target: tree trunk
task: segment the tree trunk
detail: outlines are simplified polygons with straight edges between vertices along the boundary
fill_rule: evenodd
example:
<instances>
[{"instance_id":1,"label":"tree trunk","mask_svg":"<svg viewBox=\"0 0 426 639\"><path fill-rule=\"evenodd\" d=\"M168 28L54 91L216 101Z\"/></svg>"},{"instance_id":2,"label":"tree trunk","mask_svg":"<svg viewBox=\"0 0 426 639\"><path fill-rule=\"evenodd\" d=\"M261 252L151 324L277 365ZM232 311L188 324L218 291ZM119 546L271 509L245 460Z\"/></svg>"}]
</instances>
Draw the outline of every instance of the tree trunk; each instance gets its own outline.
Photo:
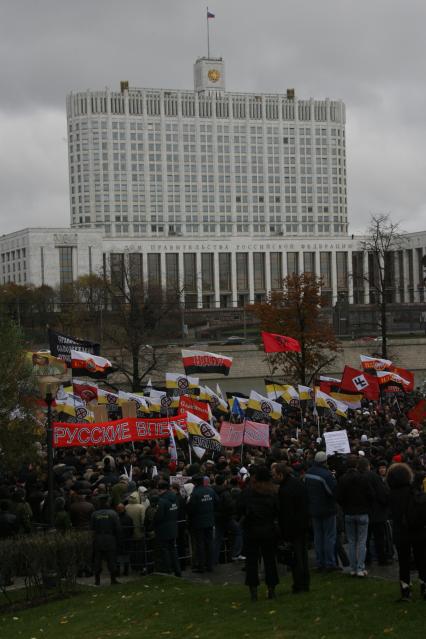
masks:
<instances>
[{"instance_id":1,"label":"tree trunk","mask_svg":"<svg viewBox=\"0 0 426 639\"><path fill-rule=\"evenodd\" d=\"M136 392L140 390L140 385L139 380L140 382L139 363L139 349L140 348L136 347L132 349L132 392Z\"/></svg>"},{"instance_id":2,"label":"tree trunk","mask_svg":"<svg viewBox=\"0 0 426 639\"><path fill-rule=\"evenodd\" d=\"M382 342L381 353L383 358L387 359L387 317L386 313L387 307L387 303L385 299L384 294L382 294L381 311L381 332Z\"/></svg>"}]
</instances>

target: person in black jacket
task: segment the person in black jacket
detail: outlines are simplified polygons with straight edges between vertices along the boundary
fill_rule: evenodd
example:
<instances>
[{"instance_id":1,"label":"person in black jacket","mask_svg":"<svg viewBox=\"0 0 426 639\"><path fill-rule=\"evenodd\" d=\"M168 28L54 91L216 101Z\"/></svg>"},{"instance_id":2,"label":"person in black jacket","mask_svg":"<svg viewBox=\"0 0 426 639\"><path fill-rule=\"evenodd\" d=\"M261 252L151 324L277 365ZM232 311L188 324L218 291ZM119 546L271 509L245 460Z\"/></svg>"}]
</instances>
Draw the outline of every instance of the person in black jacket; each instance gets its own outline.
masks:
<instances>
[{"instance_id":1,"label":"person in black jacket","mask_svg":"<svg viewBox=\"0 0 426 639\"><path fill-rule=\"evenodd\" d=\"M117 567L117 574L120 575L121 566L123 570L123 576L128 576L130 564L130 555L132 547L133 531L134 527L132 518L127 514L124 503L121 503L116 506L116 510L118 514L120 524L121 536L118 544Z\"/></svg>"},{"instance_id":2,"label":"person in black jacket","mask_svg":"<svg viewBox=\"0 0 426 639\"><path fill-rule=\"evenodd\" d=\"M156 543L161 555L161 571L167 573L173 572L179 578L181 574L176 545L176 541L178 534L178 507L176 495L174 491L170 489L169 481L164 480L160 480L158 487L160 493L158 501L158 505L154 517L154 526Z\"/></svg>"},{"instance_id":3,"label":"person in black jacket","mask_svg":"<svg viewBox=\"0 0 426 639\"><path fill-rule=\"evenodd\" d=\"M280 529L283 541L291 543L293 552L293 562L291 566L293 581L292 590L294 594L305 591L309 591L310 579L308 556L309 507L306 488L303 483L292 475L292 470L286 463L280 463L275 465L273 472L274 478L279 482L278 499Z\"/></svg>"},{"instance_id":4,"label":"person in black jacket","mask_svg":"<svg viewBox=\"0 0 426 639\"><path fill-rule=\"evenodd\" d=\"M187 510L195 547L195 559L193 571L203 573L204 571L211 572L213 569L213 533L215 521L215 512L219 499L215 491L210 486L204 486L204 475L195 475L192 479L195 485L187 505Z\"/></svg>"},{"instance_id":5,"label":"person in black jacket","mask_svg":"<svg viewBox=\"0 0 426 639\"><path fill-rule=\"evenodd\" d=\"M4 539L6 538L15 536L18 532L19 526L18 518L14 513L10 511L9 502L6 500L2 500L0 503L0 539Z\"/></svg>"},{"instance_id":6,"label":"person in black jacket","mask_svg":"<svg viewBox=\"0 0 426 639\"><path fill-rule=\"evenodd\" d=\"M245 583L249 587L252 601L257 601L257 589L259 584L258 565L259 556L263 558L265 573L265 581L268 588L268 599L275 599L275 588L279 581L276 560L277 538L278 502L275 486L272 482L269 469L265 466L260 466L255 469L254 477L250 477L250 486L243 490L237 507L237 511L243 530L246 561L246 576Z\"/></svg>"},{"instance_id":7,"label":"person in black jacket","mask_svg":"<svg viewBox=\"0 0 426 639\"><path fill-rule=\"evenodd\" d=\"M101 495L99 502L99 509L92 513L90 523L90 527L93 532L94 574L95 572L95 585L100 585L100 575L102 567L102 558L106 558L111 578L111 584L116 584L120 583L116 579L116 562L117 546L119 542L121 534L120 524L118 514L110 507L108 495Z\"/></svg>"},{"instance_id":8,"label":"person in black jacket","mask_svg":"<svg viewBox=\"0 0 426 639\"><path fill-rule=\"evenodd\" d=\"M212 487L218 496L218 503L215 511L214 554L214 564L219 563L220 553L222 545L225 535L229 535L231 542L231 557L233 561L242 558L241 554L242 546L242 535L240 525L234 520L235 512L235 502L224 476L218 474L215 478L215 483Z\"/></svg>"},{"instance_id":9,"label":"person in black jacket","mask_svg":"<svg viewBox=\"0 0 426 639\"><path fill-rule=\"evenodd\" d=\"M359 458L353 455L348 457L347 470L338 480L336 496L338 501L342 507L345 517L345 527L349 545L349 554L351 575L359 577L368 576L365 567L366 547L369 518L369 512L374 496L373 490L370 484L366 473L359 470Z\"/></svg>"},{"instance_id":10,"label":"person in black jacket","mask_svg":"<svg viewBox=\"0 0 426 639\"><path fill-rule=\"evenodd\" d=\"M367 551L366 564L371 563L371 548L372 540L374 540L374 546L377 554L378 564L382 566L391 564L392 562L387 555L387 546L386 542L387 528L387 522L389 518L389 488L386 482L379 476L377 472L371 471L369 462L366 458L362 458L359 462L360 468L364 468L373 491L373 498L370 506L369 515L369 523L367 543Z\"/></svg>"},{"instance_id":11,"label":"person in black jacket","mask_svg":"<svg viewBox=\"0 0 426 639\"><path fill-rule=\"evenodd\" d=\"M390 490L390 505L393 524L394 540L398 555L401 601L411 601L410 561L412 550L420 581L422 598L426 600L426 523L422 516L421 509L421 500L425 498L424 493L417 491L413 484L414 478L411 468L406 463L395 463L388 468L387 479Z\"/></svg>"}]
</instances>

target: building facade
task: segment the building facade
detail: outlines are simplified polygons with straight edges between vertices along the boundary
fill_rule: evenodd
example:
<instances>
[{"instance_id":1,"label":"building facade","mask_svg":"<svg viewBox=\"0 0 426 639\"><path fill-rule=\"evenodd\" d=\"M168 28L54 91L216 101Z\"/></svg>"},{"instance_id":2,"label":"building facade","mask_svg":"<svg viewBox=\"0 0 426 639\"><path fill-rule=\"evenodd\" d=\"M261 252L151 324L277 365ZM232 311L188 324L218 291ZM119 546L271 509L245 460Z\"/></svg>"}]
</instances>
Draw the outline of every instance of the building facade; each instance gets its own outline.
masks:
<instances>
[{"instance_id":1,"label":"building facade","mask_svg":"<svg viewBox=\"0 0 426 639\"><path fill-rule=\"evenodd\" d=\"M323 293L329 305L334 306L339 296L344 295L352 305L375 303L374 274L372 258L362 249L362 237L271 237L267 238L241 237L187 238L183 237L145 238L110 238L97 229L71 229L37 228L22 230L0 238L0 283L15 282L19 284L49 285L54 287L66 285L82 275L91 273L112 275L126 264L146 285L181 291L182 298L188 308L218 308L241 307L248 303L263 300L269 291L279 289L282 278L291 273L312 272L323 279ZM426 232L407 234L400 248L389 253L388 271L389 275L388 296L390 302L417 303L424 301L424 269L422 261L426 251Z\"/></svg>"},{"instance_id":2,"label":"building facade","mask_svg":"<svg viewBox=\"0 0 426 639\"><path fill-rule=\"evenodd\" d=\"M345 106L340 100L300 100L291 88L284 94L254 94L225 92L223 59L199 58L194 65L194 91L132 88L122 81L120 91L90 91L70 94L67 98L71 224L73 228L102 228L108 237L191 237L340 236L347 233L346 165L345 136Z\"/></svg>"},{"instance_id":3,"label":"building facade","mask_svg":"<svg viewBox=\"0 0 426 639\"><path fill-rule=\"evenodd\" d=\"M136 89L122 81L119 93L107 90L71 93L67 98L70 199L70 228L30 228L0 237L0 283L63 286L88 273L112 275L127 265L147 285L180 291L185 305L192 308L231 308L263 300L268 293L279 288L283 277L291 273L313 272L323 279L323 293L330 307L343 295L351 304L375 303L373 260L362 248L362 237L349 236L346 183L345 107L342 101L299 99L291 88L283 94L247 94L226 92L224 60L201 58L194 64L194 90ZM389 302L419 303L424 301L424 277L422 259L426 252L426 232L409 234L400 249L388 253Z\"/></svg>"}]
</instances>

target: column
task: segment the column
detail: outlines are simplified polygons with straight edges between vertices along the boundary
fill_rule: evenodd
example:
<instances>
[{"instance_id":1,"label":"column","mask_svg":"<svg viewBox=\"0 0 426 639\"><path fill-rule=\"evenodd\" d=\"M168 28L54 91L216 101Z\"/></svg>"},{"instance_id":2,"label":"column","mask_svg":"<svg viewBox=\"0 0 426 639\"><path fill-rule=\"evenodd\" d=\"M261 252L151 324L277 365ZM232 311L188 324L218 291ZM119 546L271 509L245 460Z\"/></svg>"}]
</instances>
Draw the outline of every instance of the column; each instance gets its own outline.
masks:
<instances>
[{"instance_id":1,"label":"column","mask_svg":"<svg viewBox=\"0 0 426 639\"><path fill-rule=\"evenodd\" d=\"M265 283L266 293L267 297L270 294L271 290L271 269L270 256L270 252L268 251L266 252L265 253Z\"/></svg>"},{"instance_id":2,"label":"column","mask_svg":"<svg viewBox=\"0 0 426 639\"><path fill-rule=\"evenodd\" d=\"M320 252L317 250L316 249L314 258L315 262L315 276L319 278L321 274L320 265Z\"/></svg>"},{"instance_id":3,"label":"column","mask_svg":"<svg viewBox=\"0 0 426 639\"><path fill-rule=\"evenodd\" d=\"M335 251L331 251L331 266L332 288L332 306L334 306L337 301L337 268L336 264L337 254Z\"/></svg>"},{"instance_id":4,"label":"column","mask_svg":"<svg viewBox=\"0 0 426 639\"><path fill-rule=\"evenodd\" d=\"M214 254L214 262L213 266L214 270L214 300L215 300L214 304L216 308L220 308L220 293L219 270L219 255L216 251Z\"/></svg>"},{"instance_id":5,"label":"column","mask_svg":"<svg viewBox=\"0 0 426 639\"><path fill-rule=\"evenodd\" d=\"M395 300L396 304L401 302L400 287L400 279L399 258L399 254L397 250L392 252L394 263L395 290Z\"/></svg>"},{"instance_id":6,"label":"column","mask_svg":"<svg viewBox=\"0 0 426 639\"><path fill-rule=\"evenodd\" d=\"M403 272L404 294L404 302L407 303L410 301L409 288L409 270L408 249L402 249L403 255Z\"/></svg>"},{"instance_id":7,"label":"column","mask_svg":"<svg viewBox=\"0 0 426 639\"><path fill-rule=\"evenodd\" d=\"M142 252L142 266L143 286L144 290L147 291L148 287L148 256L146 252Z\"/></svg>"},{"instance_id":8,"label":"column","mask_svg":"<svg viewBox=\"0 0 426 639\"><path fill-rule=\"evenodd\" d=\"M183 251L178 254L178 284L180 300L182 307L184 307L185 300L184 281L184 260Z\"/></svg>"},{"instance_id":9,"label":"column","mask_svg":"<svg viewBox=\"0 0 426 639\"><path fill-rule=\"evenodd\" d=\"M282 252L282 261L281 259L282 265L282 279L284 280L288 275L287 255L286 252Z\"/></svg>"},{"instance_id":10,"label":"column","mask_svg":"<svg viewBox=\"0 0 426 639\"><path fill-rule=\"evenodd\" d=\"M298 275L301 275L304 271L303 251L301 250L300 249L297 253L297 269Z\"/></svg>"},{"instance_id":11,"label":"column","mask_svg":"<svg viewBox=\"0 0 426 639\"><path fill-rule=\"evenodd\" d=\"M237 279L236 258L236 254L234 250L231 253L231 280L232 302L232 307L237 307L238 305Z\"/></svg>"},{"instance_id":12,"label":"column","mask_svg":"<svg viewBox=\"0 0 426 639\"><path fill-rule=\"evenodd\" d=\"M248 260L248 273L249 295L249 304L255 303L254 302L254 285L253 262L253 253L250 251L247 252Z\"/></svg>"},{"instance_id":13,"label":"column","mask_svg":"<svg viewBox=\"0 0 426 639\"><path fill-rule=\"evenodd\" d=\"M166 256L164 252L160 252L160 284L162 292L166 292Z\"/></svg>"},{"instance_id":14,"label":"column","mask_svg":"<svg viewBox=\"0 0 426 639\"><path fill-rule=\"evenodd\" d=\"M418 257L420 251L420 262L422 257L422 249L413 248L413 281L414 295L413 299L414 303L420 302L420 295L419 286L420 282L419 273L419 268L420 266Z\"/></svg>"},{"instance_id":15,"label":"column","mask_svg":"<svg viewBox=\"0 0 426 639\"><path fill-rule=\"evenodd\" d=\"M363 269L364 291L364 303L369 305L370 301L369 278L368 257L368 252L364 250L363 257Z\"/></svg>"},{"instance_id":16,"label":"column","mask_svg":"<svg viewBox=\"0 0 426 639\"><path fill-rule=\"evenodd\" d=\"M352 251L350 248L347 252L348 270L348 290L349 304L353 304L354 302L354 291L353 272Z\"/></svg>"},{"instance_id":17,"label":"column","mask_svg":"<svg viewBox=\"0 0 426 639\"><path fill-rule=\"evenodd\" d=\"M202 281L201 258L201 253L197 251L196 256L196 271L195 275L196 279L197 303L197 308L202 308Z\"/></svg>"}]
</instances>

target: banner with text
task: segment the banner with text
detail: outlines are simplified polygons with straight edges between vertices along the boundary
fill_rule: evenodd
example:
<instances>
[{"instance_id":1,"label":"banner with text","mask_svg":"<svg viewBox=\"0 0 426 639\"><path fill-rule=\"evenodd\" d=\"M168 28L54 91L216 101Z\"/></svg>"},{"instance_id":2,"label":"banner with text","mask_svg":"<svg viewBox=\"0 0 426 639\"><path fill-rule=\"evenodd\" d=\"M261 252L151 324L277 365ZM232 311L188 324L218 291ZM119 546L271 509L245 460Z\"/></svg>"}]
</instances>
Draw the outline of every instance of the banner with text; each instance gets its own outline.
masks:
<instances>
[{"instance_id":1,"label":"banner with text","mask_svg":"<svg viewBox=\"0 0 426 639\"><path fill-rule=\"evenodd\" d=\"M169 427L177 426L186 431L187 415L183 413L174 417L158 418L129 418L99 423L71 423L53 422L53 444L55 448L79 446L102 446L156 439L164 439L169 437Z\"/></svg>"}]
</instances>

